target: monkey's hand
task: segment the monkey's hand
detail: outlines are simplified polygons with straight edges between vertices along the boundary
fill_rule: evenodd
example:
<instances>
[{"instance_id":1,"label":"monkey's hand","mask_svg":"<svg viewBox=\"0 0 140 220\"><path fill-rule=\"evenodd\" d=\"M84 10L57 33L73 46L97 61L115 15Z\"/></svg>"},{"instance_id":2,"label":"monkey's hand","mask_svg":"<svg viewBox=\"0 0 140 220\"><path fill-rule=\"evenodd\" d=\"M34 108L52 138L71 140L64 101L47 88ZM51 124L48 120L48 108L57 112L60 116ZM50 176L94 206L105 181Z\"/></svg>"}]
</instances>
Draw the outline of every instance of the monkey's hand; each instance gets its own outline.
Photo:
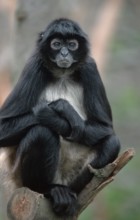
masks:
<instances>
[{"instance_id":1,"label":"monkey's hand","mask_svg":"<svg viewBox=\"0 0 140 220\"><path fill-rule=\"evenodd\" d=\"M58 113L61 118L63 118L68 121L71 127L71 134L65 138L68 140L73 141L79 141L82 135L84 130L85 124L83 120L80 116L72 106L69 102L63 99L59 99L59 100L52 102L49 105L49 107L57 113Z\"/></svg>"},{"instance_id":2,"label":"monkey's hand","mask_svg":"<svg viewBox=\"0 0 140 220\"><path fill-rule=\"evenodd\" d=\"M68 121L62 117L60 117L60 115L50 107L46 101L43 101L37 105L32 109L33 113L40 124L48 127L59 134L60 135L64 136L62 137L67 137L71 132L71 127Z\"/></svg>"}]
</instances>

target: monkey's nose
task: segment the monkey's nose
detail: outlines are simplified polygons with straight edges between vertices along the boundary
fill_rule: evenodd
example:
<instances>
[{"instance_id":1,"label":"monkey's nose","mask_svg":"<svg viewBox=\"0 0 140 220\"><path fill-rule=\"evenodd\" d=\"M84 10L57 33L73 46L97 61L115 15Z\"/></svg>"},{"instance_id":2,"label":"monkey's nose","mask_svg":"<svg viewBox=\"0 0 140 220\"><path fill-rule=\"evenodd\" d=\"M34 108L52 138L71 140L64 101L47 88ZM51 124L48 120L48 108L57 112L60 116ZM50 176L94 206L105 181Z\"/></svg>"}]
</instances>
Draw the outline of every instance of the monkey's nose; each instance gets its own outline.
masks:
<instances>
[{"instance_id":1,"label":"monkey's nose","mask_svg":"<svg viewBox=\"0 0 140 220\"><path fill-rule=\"evenodd\" d=\"M68 49L66 47L62 47L61 51L61 55L64 57L66 57L68 54Z\"/></svg>"}]
</instances>

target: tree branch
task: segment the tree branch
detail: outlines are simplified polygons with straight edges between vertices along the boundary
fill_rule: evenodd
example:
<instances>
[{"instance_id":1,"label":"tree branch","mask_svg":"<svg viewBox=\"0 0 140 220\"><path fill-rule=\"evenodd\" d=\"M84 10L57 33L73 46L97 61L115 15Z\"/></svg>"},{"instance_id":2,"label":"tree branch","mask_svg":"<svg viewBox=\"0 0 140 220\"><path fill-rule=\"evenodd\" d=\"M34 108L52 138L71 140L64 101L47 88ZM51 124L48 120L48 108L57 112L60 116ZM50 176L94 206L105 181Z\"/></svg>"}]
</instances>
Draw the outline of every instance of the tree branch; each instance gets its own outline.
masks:
<instances>
[{"instance_id":1,"label":"tree branch","mask_svg":"<svg viewBox=\"0 0 140 220\"><path fill-rule=\"evenodd\" d=\"M89 165L89 170L94 173L94 177L93 178L90 182L79 195L78 198L78 205L76 213L74 217L66 217L60 218L55 215L52 210L50 202L42 195L32 191L27 188L20 188L15 191L12 196L8 203L7 210L8 216L10 220L29 220L27 219L34 220L76 220L81 213L94 199L97 194L107 185L114 180L114 178L119 171L132 159L135 153L134 149L129 149L123 153L112 163L101 169L96 170Z\"/></svg>"}]
</instances>

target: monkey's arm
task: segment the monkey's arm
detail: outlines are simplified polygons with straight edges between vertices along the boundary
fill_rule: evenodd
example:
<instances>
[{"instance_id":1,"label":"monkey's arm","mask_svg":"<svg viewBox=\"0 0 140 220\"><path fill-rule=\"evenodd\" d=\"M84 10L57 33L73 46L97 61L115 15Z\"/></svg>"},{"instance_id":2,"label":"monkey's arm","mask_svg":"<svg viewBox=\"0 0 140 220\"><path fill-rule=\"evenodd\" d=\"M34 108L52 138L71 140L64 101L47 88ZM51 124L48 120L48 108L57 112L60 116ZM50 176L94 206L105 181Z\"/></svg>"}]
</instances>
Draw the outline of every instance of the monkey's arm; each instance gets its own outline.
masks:
<instances>
[{"instance_id":1,"label":"monkey's arm","mask_svg":"<svg viewBox=\"0 0 140 220\"><path fill-rule=\"evenodd\" d=\"M33 113L40 124L41 124L48 127L56 132L60 135L64 136L64 137L68 136L71 132L71 127L69 121L65 118L60 116L57 111L53 110L53 108L52 108L48 105L47 101L42 101L42 102L38 104L32 109Z\"/></svg>"},{"instance_id":2,"label":"monkey's arm","mask_svg":"<svg viewBox=\"0 0 140 220\"><path fill-rule=\"evenodd\" d=\"M38 123L31 111L31 108L36 104L41 93L45 87L46 81L41 66L41 62L37 54L34 54L24 68L24 69L16 85L13 90L8 97L3 105L0 110L0 146L4 146L9 145L9 146L18 144L18 143L22 137L27 131L31 126L33 126Z\"/></svg>"},{"instance_id":3,"label":"monkey's arm","mask_svg":"<svg viewBox=\"0 0 140 220\"><path fill-rule=\"evenodd\" d=\"M89 123L89 121L84 121L74 109L66 100L61 99L51 103L49 106L54 110L62 117L66 118L68 120L71 127L71 132L68 137L65 138L69 141L76 142L91 148L95 150L96 152L96 157L90 164L94 166L92 167L100 168L113 161L117 156L119 152L120 146L119 140L118 139L113 130L112 126L110 126L100 121L97 121Z\"/></svg>"},{"instance_id":4,"label":"monkey's arm","mask_svg":"<svg viewBox=\"0 0 140 220\"><path fill-rule=\"evenodd\" d=\"M102 127L99 123L89 124L88 121L84 121L71 105L66 100L60 99L59 100L52 102L49 105L53 110L57 112L62 121L64 120L64 119L68 121L71 128L71 130L69 130L69 136L65 136L66 139L73 141L85 144L85 145L92 146L96 144L103 138L107 136L112 134L112 129L102 125ZM41 122L43 123L47 122L47 119L45 118L45 114L43 116L42 112L38 112L36 115ZM55 125L54 128L52 125L52 129L55 129ZM61 126L59 123L58 126ZM42 119L41 117L42 114ZM45 112L45 108L44 111Z\"/></svg>"},{"instance_id":5,"label":"monkey's arm","mask_svg":"<svg viewBox=\"0 0 140 220\"><path fill-rule=\"evenodd\" d=\"M9 146L13 146L17 145L22 138L31 127L38 124L38 122L35 117L32 113L25 114L18 116L5 119L1 119L0 122L0 147Z\"/></svg>"},{"instance_id":6,"label":"monkey's arm","mask_svg":"<svg viewBox=\"0 0 140 220\"><path fill-rule=\"evenodd\" d=\"M49 76L49 71L43 66L42 61L39 54L36 51L25 66L21 75L18 81L13 90L8 97L3 105L0 109L0 147L7 146L17 145L19 142L30 128L35 125L39 123L38 122L32 112L32 108L37 104L41 95L43 91L46 87L48 82L47 79L47 73Z\"/></svg>"},{"instance_id":7,"label":"monkey's arm","mask_svg":"<svg viewBox=\"0 0 140 220\"><path fill-rule=\"evenodd\" d=\"M59 100L52 102L48 105L47 102L41 103L36 106L33 110L34 115L35 115L38 122L46 126L50 127L50 128L66 138L67 139L71 141L82 143L89 146L92 146L99 142L101 139L108 135L112 134L112 129L105 128L105 126L100 126L96 123L92 125L88 124L87 121L84 121L71 105L66 100L60 99Z\"/></svg>"},{"instance_id":8,"label":"monkey's arm","mask_svg":"<svg viewBox=\"0 0 140 220\"><path fill-rule=\"evenodd\" d=\"M46 125L50 128L55 128L55 131L59 134L64 135L62 136L67 136L69 135L71 131L71 127L69 123L66 119L62 118L52 109L48 106L47 102L43 103L41 103L37 105L37 106L33 108L34 114L33 113L32 112L24 114L19 116L13 117L6 119L1 119L0 122L0 146L5 147L3 146L7 146L18 145L20 141L30 128L40 123ZM40 122L39 122L35 116L35 112L39 112ZM47 122L48 123L44 123L44 117Z\"/></svg>"}]
</instances>

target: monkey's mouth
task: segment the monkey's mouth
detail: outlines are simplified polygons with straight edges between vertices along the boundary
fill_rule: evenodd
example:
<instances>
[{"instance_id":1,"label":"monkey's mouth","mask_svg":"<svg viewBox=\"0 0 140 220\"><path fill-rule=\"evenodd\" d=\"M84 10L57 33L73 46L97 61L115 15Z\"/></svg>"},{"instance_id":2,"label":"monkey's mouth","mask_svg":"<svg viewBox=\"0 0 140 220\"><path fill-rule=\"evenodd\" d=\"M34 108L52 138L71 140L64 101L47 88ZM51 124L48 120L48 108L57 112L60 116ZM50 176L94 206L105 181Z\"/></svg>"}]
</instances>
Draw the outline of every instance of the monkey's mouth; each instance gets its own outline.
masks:
<instances>
[{"instance_id":1,"label":"monkey's mouth","mask_svg":"<svg viewBox=\"0 0 140 220\"><path fill-rule=\"evenodd\" d=\"M72 64L72 62L68 61L70 60L64 59L62 60L57 61L57 66L61 68L69 68Z\"/></svg>"}]
</instances>

